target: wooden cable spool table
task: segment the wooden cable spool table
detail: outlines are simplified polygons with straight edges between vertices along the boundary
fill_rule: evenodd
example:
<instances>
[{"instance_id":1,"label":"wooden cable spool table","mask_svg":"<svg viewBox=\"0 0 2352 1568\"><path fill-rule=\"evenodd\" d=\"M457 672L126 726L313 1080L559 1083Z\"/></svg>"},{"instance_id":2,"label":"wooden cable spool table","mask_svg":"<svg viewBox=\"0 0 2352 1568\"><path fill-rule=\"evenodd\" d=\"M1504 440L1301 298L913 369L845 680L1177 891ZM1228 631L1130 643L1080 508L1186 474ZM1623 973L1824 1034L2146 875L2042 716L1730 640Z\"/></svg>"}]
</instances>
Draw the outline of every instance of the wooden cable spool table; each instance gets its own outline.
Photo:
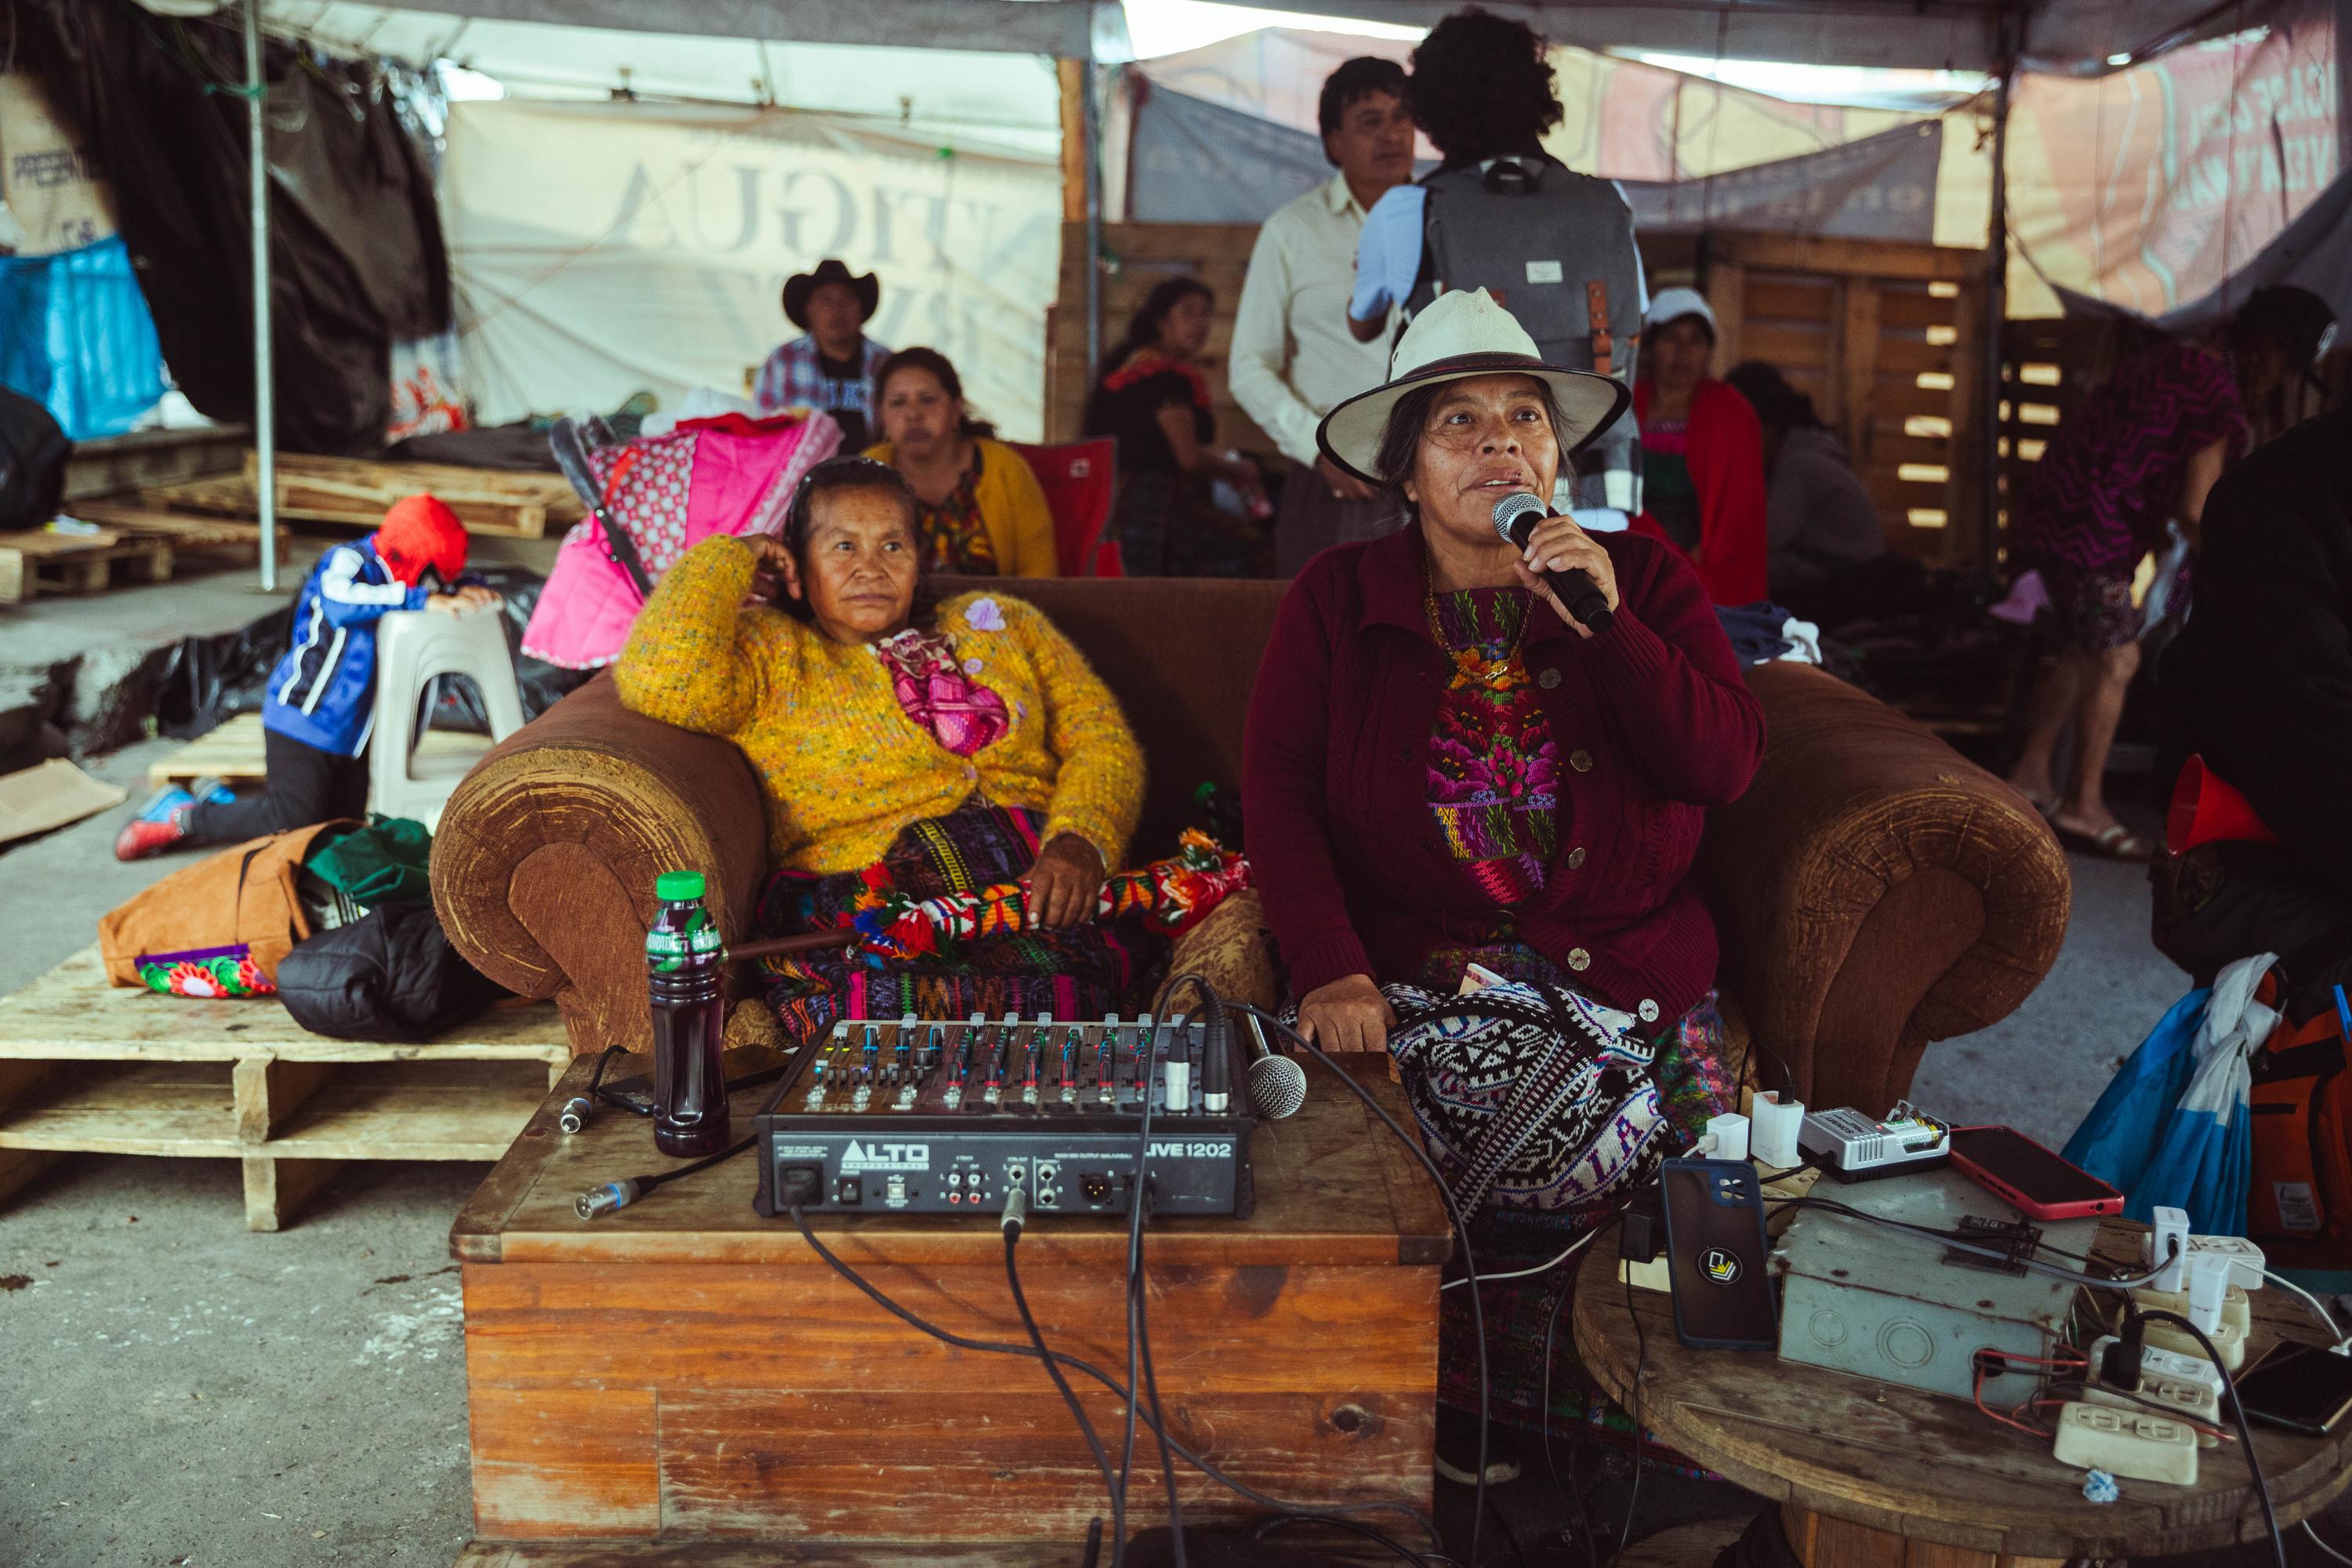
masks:
<instances>
[{"instance_id":1,"label":"wooden cable spool table","mask_svg":"<svg viewBox=\"0 0 2352 1568\"><path fill-rule=\"evenodd\" d=\"M1773 1353L1691 1350L1677 1341L1669 1294L1635 1289L1630 1314L1612 1231L1595 1238L1580 1268L1573 1318L1575 1345L1596 1383L1622 1405L1633 1410L1635 1368L1641 1366L1639 1423L1659 1441L1778 1505L1789 1546L1808 1568L2055 1568L2071 1559L2169 1554L2266 1539L2266 1527L2237 1442L2203 1450L2193 1487L2119 1479L2120 1500L2096 1505L2083 1496L2084 1472L2056 1462L2048 1442L1997 1424L1963 1401L1778 1359ZM2324 1439L2254 1426L2255 1448L2283 1531L2326 1508L2347 1487L2349 1422ZM2275 1287L2253 1293L2248 1365L2279 1340L2326 1344L2328 1339L2301 1299ZM2116 1264L2138 1258L2144 1226L2113 1218L2102 1224L2095 1253ZM2005 1391L1997 1406L2019 1402Z\"/></svg>"}]
</instances>

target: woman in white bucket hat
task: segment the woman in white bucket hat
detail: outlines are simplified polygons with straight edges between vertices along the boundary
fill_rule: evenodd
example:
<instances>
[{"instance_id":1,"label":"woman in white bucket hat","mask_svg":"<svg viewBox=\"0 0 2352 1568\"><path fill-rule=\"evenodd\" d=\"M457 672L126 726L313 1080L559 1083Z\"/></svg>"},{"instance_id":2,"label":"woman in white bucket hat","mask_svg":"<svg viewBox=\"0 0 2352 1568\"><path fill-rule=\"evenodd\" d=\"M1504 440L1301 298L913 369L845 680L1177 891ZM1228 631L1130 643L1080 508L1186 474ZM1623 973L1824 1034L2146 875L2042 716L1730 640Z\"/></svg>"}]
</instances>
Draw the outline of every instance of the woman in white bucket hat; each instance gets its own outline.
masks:
<instances>
[{"instance_id":1,"label":"woman in white bucket hat","mask_svg":"<svg viewBox=\"0 0 2352 1568\"><path fill-rule=\"evenodd\" d=\"M1399 531L1318 554L1288 588L1261 665L1246 730L1244 802L1255 881L1299 1005L1298 1026L1326 1050L1387 1049L1397 1015L1382 985L1451 994L1475 963L1507 979L1561 986L1620 1017L1655 1060L1659 1093L1622 1173L1693 1140L1720 1102L1722 1022L1712 1003L1717 945L1710 916L1686 882L1706 810L1742 794L1762 754L1763 717L1696 574L1668 544L1630 533L1591 536L1566 517L1545 519L1524 553L1496 531L1496 503L1515 495L1549 499L1563 465L1622 412L1628 394L1616 380L1545 364L1528 334L1487 293L1446 293L1416 317L1396 346L1389 382L1334 408L1318 433L1324 453L1402 501L1409 519ZM1490 1186L1486 1218L1532 1227L1502 1242L1502 1256L1549 1247L1618 1193L1575 1173L1574 1128L1562 1121L1528 1138ZM1535 566L1586 571L1615 613L1604 631L1579 626L1537 576ZM1466 1437L1441 1429L1441 1449L1476 1468L1475 1416ZM1496 1389L1535 1386L1498 1365ZM1489 1349L1541 1341L1490 1331Z\"/></svg>"},{"instance_id":2,"label":"woman in white bucket hat","mask_svg":"<svg viewBox=\"0 0 2352 1568\"><path fill-rule=\"evenodd\" d=\"M1718 331L1716 316L1704 296L1692 288L1661 289L1646 312L1633 407L1642 435L1644 510L1633 526L1672 543L1691 562L1717 605L1745 605L1768 596L1768 506L1760 424L1753 407L1734 388L1708 374Z\"/></svg>"}]
</instances>

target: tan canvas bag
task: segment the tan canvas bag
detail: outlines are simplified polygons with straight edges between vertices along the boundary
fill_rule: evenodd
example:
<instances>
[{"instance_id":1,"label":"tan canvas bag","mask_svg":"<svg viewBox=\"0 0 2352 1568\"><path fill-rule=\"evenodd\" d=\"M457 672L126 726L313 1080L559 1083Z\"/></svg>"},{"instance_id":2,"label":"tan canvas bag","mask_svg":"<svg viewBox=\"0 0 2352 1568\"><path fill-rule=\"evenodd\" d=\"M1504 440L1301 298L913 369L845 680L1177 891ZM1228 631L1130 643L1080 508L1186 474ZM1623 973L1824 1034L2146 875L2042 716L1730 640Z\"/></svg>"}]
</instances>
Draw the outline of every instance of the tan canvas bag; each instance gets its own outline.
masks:
<instances>
[{"instance_id":1,"label":"tan canvas bag","mask_svg":"<svg viewBox=\"0 0 2352 1568\"><path fill-rule=\"evenodd\" d=\"M266 994L275 991L276 966L296 944L313 934L298 893L297 876L312 843L323 835L353 831L362 825L346 819L293 829L220 851L155 883L103 917L98 925L101 956L110 984L201 997Z\"/></svg>"}]
</instances>

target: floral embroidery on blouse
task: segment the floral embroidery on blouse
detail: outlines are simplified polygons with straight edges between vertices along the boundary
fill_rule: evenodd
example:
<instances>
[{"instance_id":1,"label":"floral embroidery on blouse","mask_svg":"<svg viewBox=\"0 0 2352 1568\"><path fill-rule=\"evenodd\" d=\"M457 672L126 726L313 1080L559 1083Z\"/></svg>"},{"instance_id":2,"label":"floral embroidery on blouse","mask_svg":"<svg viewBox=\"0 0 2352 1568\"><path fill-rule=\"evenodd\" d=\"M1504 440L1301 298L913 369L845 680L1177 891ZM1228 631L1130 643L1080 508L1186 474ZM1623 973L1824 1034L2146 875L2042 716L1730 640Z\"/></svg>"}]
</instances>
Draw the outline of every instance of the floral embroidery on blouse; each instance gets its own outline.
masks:
<instances>
[{"instance_id":1,"label":"floral embroidery on blouse","mask_svg":"<svg viewBox=\"0 0 2352 1568\"><path fill-rule=\"evenodd\" d=\"M971 678L958 661L954 646L944 635L911 627L871 645L891 677L895 697L908 719L929 731L944 749L959 756L970 757L1003 737L1012 727L1005 702L996 691Z\"/></svg>"},{"instance_id":2,"label":"floral embroidery on blouse","mask_svg":"<svg viewBox=\"0 0 2352 1568\"><path fill-rule=\"evenodd\" d=\"M984 526L976 493L983 458L977 447L971 463L949 495L937 504L917 500L917 528L919 550L928 570L975 575L996 575L1001 572L993 543Z\"/></svg>"},{"instance_id":3,"label":"floral embroidery on blouse","mask_svg":"<svg viewBox=\"0 0 2352 1568\"><path fill-rule=\"evenodd\" d=\"M1528 600L1521 589L1475 589L1434 598L1436 628L1455 665L1431 740L1427 771L1428 802L1451 853L1497 904L1507 910L1541 889L1556 846L1559 754L1518 648Z\"/></svg>"}]
</instances>

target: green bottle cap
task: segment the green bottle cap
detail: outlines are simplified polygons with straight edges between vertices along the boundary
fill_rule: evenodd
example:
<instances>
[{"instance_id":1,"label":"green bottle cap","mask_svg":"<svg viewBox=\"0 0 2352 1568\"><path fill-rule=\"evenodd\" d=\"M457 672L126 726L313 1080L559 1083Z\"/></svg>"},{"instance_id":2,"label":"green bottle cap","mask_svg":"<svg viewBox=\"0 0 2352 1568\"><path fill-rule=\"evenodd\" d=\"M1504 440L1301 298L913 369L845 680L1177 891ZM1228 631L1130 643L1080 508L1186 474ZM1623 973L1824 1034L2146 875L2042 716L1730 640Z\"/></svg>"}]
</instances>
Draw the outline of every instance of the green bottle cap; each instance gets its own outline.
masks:
<instances>
[{"instance_id":1,"label":"green bottle cap","mask_svg":"<svg viewBox=\"0 0 2352 1568\"><path fill-rule=\"evenodd\" d=\"M657 899L667 901L698 901L704 898L707 889L704 873L691 870L673 870L657 876L656 889Z\"/></svg>"}]
</instances>

